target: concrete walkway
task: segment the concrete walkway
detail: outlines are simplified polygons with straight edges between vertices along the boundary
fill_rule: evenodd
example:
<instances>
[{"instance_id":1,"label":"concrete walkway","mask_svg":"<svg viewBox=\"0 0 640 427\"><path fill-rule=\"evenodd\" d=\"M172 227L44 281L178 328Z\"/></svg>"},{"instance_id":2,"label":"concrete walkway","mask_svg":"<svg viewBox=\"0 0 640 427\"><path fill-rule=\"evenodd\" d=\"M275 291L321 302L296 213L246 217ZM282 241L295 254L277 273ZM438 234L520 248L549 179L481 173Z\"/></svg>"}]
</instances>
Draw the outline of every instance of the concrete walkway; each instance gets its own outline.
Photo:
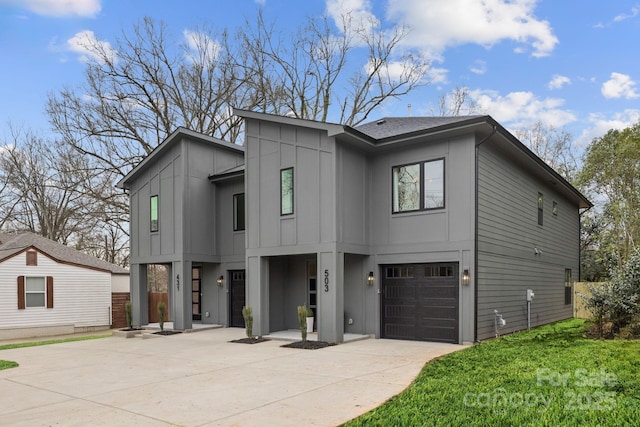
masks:
<instances>
[{"instance_id":1,"label":"concrete walkway","mask_svg":"<svg viewBox=\"0 0 640 427\"><path fill-rule=\"evenodd\" d=\"M245 336L242 329L226 328L148 339L116 337L0 351L0 359L18 362L20 367L0 371L0 425L24 426L59 425L159 426L170 425L193 426L293 426L307 425L330 426L339 424L368 411L405 389L430 359L464 348L458 345L404 341L368 339L317 350L282 349L283 342L275 340L252 345L228 342Z\"/></svg>"}]
</instances>

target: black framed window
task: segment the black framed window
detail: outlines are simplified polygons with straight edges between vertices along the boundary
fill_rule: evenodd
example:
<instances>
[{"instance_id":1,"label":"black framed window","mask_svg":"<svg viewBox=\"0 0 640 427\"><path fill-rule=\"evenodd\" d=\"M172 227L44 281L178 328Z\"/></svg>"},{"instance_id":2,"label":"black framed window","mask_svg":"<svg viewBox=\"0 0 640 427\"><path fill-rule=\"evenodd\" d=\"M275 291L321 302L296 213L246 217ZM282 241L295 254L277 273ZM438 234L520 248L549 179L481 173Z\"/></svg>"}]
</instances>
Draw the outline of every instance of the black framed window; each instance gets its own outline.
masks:
<instances>
[{"instance_id":1,"label":"black framed window","mask_svg":"<svg viewBox=\"0 0 640 427\"><path fill-rule=\"evenodd\" d=\"M280 178L281 200L280 206L281 208L281 215L290 215L294 213L294 180L293 167L289 168L283 169L280 172Z\"/></svg>"},{"instance_id":2,"label":"black framed window","mask_svg":"<svg viewBox=\"0 0 640 427\"><path fill-rule=\"evenodd\" d=\"M245 230L245 194L243 193L233 195L233 223L234 231L241 231Z\"/></svg>"},{"instance_id":3,"label":"black framed window","mask_svg":"<svg viewBox=\"0 0 640 427\"><path fill-rule=\"evenodd\" d=\"M542 226L543 224L543 195L542 193L538 193L538 224Z\"/></svg>"},{"instance_id":4,"label":"black framed window","mask_svg":"<svg viewBox=\"0 0 640 427\"><path fill-rule=\"evenodd\" d=\"M407 212L425 210L440 209L445 207L445 160L443 158L423 162L392 167L392 196L393 200L392 207L393 213Z\"/></svg>"},{"instance_id":5,"label":"black framed window","mask_svg":"<svg viewBox=\"0 0 640 427\"><path fill-rule=\"evenodd\" d=\"M557 216L558 214L558 204L555 200L554 202L553 200L552 211L553 216Z\"/></svg>"},{"instance_id":6,"label":"black framed window","mask_svg":"<svg viewBox=\"0 0 640 427\"><path fill-rule=\"evenodd\" d=\"M570 269L565 269L565 277L564 290L565 288L564 301L565 305L573 304L572 303L572 270Z\"/></svg>"},{"instance_id":7,"label":"black framed window","mask_svg":"<svg viewBox=\"0 0 640 427\"><path fill-rule=\"evenodd\" d=\"M158 204L158 195L153 195L150 199L150 232L156 232L159 230L158 223L159 219Z\"/></svg>"}]
</instances>

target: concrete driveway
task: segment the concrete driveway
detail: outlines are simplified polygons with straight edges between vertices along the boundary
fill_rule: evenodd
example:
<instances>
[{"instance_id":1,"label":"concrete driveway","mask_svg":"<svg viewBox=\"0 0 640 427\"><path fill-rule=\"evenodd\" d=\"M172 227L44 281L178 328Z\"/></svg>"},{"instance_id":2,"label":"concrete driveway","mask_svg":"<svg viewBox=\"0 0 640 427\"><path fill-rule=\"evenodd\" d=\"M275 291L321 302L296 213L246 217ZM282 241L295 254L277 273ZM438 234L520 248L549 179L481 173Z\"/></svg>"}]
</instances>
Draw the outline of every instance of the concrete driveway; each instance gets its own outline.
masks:
<instances>
[{"instance_id":1,"label":"concrete driveway","mask_svg":"<svg viewBox=\"0 0 640 427\"><path fill-rule=\"evenodd\" d=\"M340 424L378 406L407 387L420 371L426 361L465 347L449 344L369 339L316 350L280 348L283 342L274 340L253 345L228 342L244 336L244 329L228 328L149 339L117 337L1 351L0 359L19 362L20 367L0 371L0 425L29 426L51 425L72 426L100 425L145 426L179 425L184 426L292 426L309 425L328 426Z\"/></svg>"}]
</instances>

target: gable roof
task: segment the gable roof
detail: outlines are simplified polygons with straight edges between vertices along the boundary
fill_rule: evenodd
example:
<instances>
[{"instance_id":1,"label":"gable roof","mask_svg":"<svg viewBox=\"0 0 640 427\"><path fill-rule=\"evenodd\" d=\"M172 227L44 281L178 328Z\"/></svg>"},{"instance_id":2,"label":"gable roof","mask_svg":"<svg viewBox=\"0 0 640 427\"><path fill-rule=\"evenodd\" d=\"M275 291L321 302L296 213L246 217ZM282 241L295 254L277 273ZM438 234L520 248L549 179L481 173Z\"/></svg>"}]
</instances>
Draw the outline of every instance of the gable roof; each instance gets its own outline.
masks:
<instances>
[{"instance_id":1,"label":"gable roof","mask_svg":"<svg viewBox=\"0 0 640 427\"><path fill-rule=\"evenodd\" d=\"M17 233L0 233L0 263L25 251L30 248L34 248L58 262L109 272L113 274L130 274L127 269L92 256L66 246L31 232L21 232Z\"/></svg>"},{"instance_id":2,"label":"gable roof","mask_svg":"<svg viewBox=\"0 0 640 427\"><path fill-rule=\"evenodd\" d=\"M125 176L116 184L117 188L125 189L129 188L129 183L142 171L146 169L148 165L152 163L155 158L168 149L171 145L185 137L193 139L241 153L244 153L244 147L207 135L181 127L179 127L168 136L150 153L141 161Z\"/></svg>"}]
</instances>

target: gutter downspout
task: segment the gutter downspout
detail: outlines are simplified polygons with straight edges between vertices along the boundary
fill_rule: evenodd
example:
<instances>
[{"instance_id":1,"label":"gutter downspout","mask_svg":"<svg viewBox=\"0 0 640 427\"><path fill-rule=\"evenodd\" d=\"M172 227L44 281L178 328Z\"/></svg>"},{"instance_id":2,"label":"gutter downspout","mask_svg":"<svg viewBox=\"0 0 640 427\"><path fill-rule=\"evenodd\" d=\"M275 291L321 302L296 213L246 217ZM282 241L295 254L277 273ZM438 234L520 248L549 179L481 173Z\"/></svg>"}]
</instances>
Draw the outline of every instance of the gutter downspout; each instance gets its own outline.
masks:
<instances>
[{"instance_id":1,"label":"gutter downspout","mask_svg":"<svg viewBox=\"0 0 640 427\"><path fill-rule=\"evenodd\" d=\"M479 173L478 169L479 163L479 147L493 136L497 131L497 126L493 125L492 132L475 145L475 178L474 182L475 190L475 196L474 205L475 203L474 215L474 276L474 342L478 343L478 273L477 275L478 267L478 191L478 183Z\"/></svg>"}]
</instances>

